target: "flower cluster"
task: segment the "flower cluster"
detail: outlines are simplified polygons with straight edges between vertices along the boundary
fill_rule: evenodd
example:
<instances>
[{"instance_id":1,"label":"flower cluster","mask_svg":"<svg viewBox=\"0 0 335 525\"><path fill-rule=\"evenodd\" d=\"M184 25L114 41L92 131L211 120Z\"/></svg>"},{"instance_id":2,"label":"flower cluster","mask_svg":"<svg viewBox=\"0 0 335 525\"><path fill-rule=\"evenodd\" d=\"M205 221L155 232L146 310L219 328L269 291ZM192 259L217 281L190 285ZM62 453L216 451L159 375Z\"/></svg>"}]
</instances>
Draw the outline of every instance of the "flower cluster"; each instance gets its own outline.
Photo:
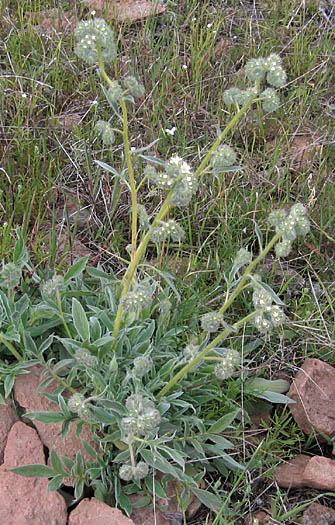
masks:
<instances>
[{"instance_id":1,"label":"flower cluster","mask_svg":"<svg viewBox=\"0 0 335 525\"><path fill-rule=\"evenodd\" d=\"M145 355L143 355L135 358L133 364L133 374L137 377L142 377L150 371L152 367L152 361L150 357Z\"/></svg>"},{"instance_id":2,"label":"flower cluster","mask_svg":"<svg viewBox=\"0 0 335 525\"><path fill-rule=\"evenodd\" d=\"M286 316L279 306L273 304L273 297L270 292L264 289L259 283L254 281L254 290L252 298L253 304L256 310L264 310L257 314L253 319L254 326L262 333L269 331L273 328L280 326L285 322Z\"/></svg>"},{"instance_id":3,"label":"flower cluster","mask_svg":"<svg viewBox=\"0 0 335 525\"><path fill-rule=\"evenodd\" d=\"M166 240L170 235L173 241L177 242L183 239L185 235L185 233L183 229L175 220L171 219L162 223L158 226L153 228L150 232L150 239L156 243Z\"/></svg>"},{"instance_id":4,"label":"flower cluster","mask_svg":"<svg viewBox=\"0 0 335 525\"><path fill-rule=\"evenodd\" d=\"M140 98L144 95L145 90L144 86L140 83L138 81L135 77L131 76L129 76L124 79L123 83L126 89L136 98Z\"/></svg>"},{"instance_id":5,"label":"flower cluster","mask_svg":"<svg viewBox=\"0 0 335 525\"><path fill-rule=\"evenodd\" d=\"M171 190L173 187L173 193L170 202L173 205L180 207L188 205L192 197L197 190L198 185L196 177L193 174L189 165L178 156L173 156L168 162L165 169L165 172L158 172L153 166L147 166L145 170L145 174L151 182L152 182L159 188L163 190Z\"/></svg>"},{"instance_id":6,"label":"flower cluster","mask_svg":"<svg viewBox=\"0 0 335 525\"><path fill-rule=\"evenodd\" d=\"M78 363L79 363L85 367L90 368L94 368L98 363L98 358L90 353L86 348L80 348L78 349L77 349L74 355L74 357Z\"/></svg>"},{"instance_id":7,"label":"flower cluster","mask_svg":"<svg viewBox=\"0 0 335 525\"><path fill-rule=\"evenodd\" d=\"M126 399L126 407L128 412L128 416L122 418L121 423L121 427L124 433L129 436L139 436L146 435L153 431L160 423L160 412L156 409L154 404L150 399L139 394L134 394Z\"/></svg>"},{"instance_id":8,"label":"flower cluster","mask_svg":"<svg viewBox=\"0 0 335 525\"><path fill-rule=\"evenodd\" d=\"M148 475L149 471L149 468L147 464L142 461L139 461L136 466L133 466L129 464L125 464L120 467L119 472L119 478L125 481L136 480L140 480L144 478Z\"/></svg>"},{"instance_id":9,"label":"flower cluster","mask_svg":"<svg viewBox=\"0 0 335 525\"><path fill-rule=\"evenodd\" d=\"M136 289L131 292L128 292L121 300L121 305L123 309L128 312L137 312L142 309L146 307L150 307L152 300L151 288L139 285Z\"/></svg>"},{"instance_id":10,"label":"flower cluster","mask_svg":"<svg viewBox=\"0 0 335 525\"><path fill-rule=\"evenodd\" d=\"M235 150L228 145L224 144L224 145L219 146L212 157L210 161L212 169L214 173L218 174L225 170L228 167L232 166L236 161L237 156Z\"/></svg>"},{"instance_id":11,"label":"flower cluster","mask_svg":"<svg viewBox=\"0 0 335 525\"><path fill-rule=\"evenodd\" d=\"M104 144L108 145L112 145L115 141L115 135L110 123L99 119L95 125L95 129L99 134L100 132Z\"/></svg>"},{"instance_id":12,"label":"flower cluster","mask_svg":"<svg viewBox=\"0 0 335 525\"><path fill-rule=\"evenodd\" d=\"M223 322L223 316L221 313L217 312L210 312L205 314L204 314L201 319L201 326L202 330L212 333L212 332L216 332L222 324Z\"/></svg>"},{"instance_id":13,"label":"flower cluster","mask_svg":"<svg viewBox=\"0 0 335 525\"><path fill-rule=\"evenodd\" d=\"M310 222L306 215L308 210L300 203L297 204L293 205L289 213L284 210L276 210L270 214L268 220L271 225L275 227L276 233L281 232L282 236L281 242L277 243L275 250L278 257L287 257L291 251L292 243L296 238L298 236L305 236L310 230Z\"/></svg>"},{"instance_id":14,"label":"flower cluster","mask_svg":"<svg viewBox=\"0 0 335 525\"><path fill-rule=\"evenodd\" d=\"M12 289L18 286L20 282L22 275L22 268L14 263L10 262L5 264L2 269L0 273L0 286L5 288Z\"/></svg>"},{"instance_id":15,"label":"flower cluster","mask_svg":"<svg viewBox=\"0 0 335 525\"><path fill-rule=\"evenodd\" d=\"M237 253L235 258L233 262L233 267L238 268L238 269L245 265L249 264L252 260L252 256L250 252L246 249L245 248L241 248Z\"/></svg>"},{"instance_id":16,"label":"flower cluster","mask_svg":"<svg viewBox=\"0 0 335 525\"><path fill-rule=\"evenodd\" d=\"M74 33L77 43L74 50L78 57L84 60L89 64L96 64L98 61L98 48L101 53L101 57L104 62L111 62L115 59L117 52L113 31L103 19L96 18L88 21L82 21L77 26Z\"/></svg>"},{"instance_id":17,"label":"flower cluster","mask_svg":"<svg viewBox=\"0 0 335 525\"><path fill-rule=\"evenodd\" d=\"M41 285L41 295L47 299L55 299L56 293L61 290L64 286L64 280L63 276L59 275L54 275L53 278L47 281Z\"/></svg>"},{"instance_id":18,"label":"flower cluster","mask_svg":"<svg viewBox=\"0 0 335 525\"><path fill-rule=\"evenodd\" d=\"M216 377L220 380L225 380L232 376L234 372L239 365L240 364L241 356L239 352L233 349L228 349L223 357L219 363L215 367L214 372Z\"/></svg>"},{"instance_id":19,"label":"flower cluster","mask_svg":"<svg viewBox=\"0 0 335 525\"><path fill-rule=\"evenodd\" d=\"M122 86L118 83L119 82L115 80L110 82L109 87L107 91L107 96L108 100L112 103L114 103L118 102L121 97L123 93Z\"/></svg>"},{"instance_id":20,"label":"flower cluster","mask_svg":"<svg viewBox=\"0 0 335 525\"><path fill-rule=\"evenodd\" d=\"M69 399L67 403L68 407L68 409L72 412L76 413L82 420L87 421L91 421L92 419L92 413L90 409L86 406L85 401L85 396L80 393L74 393Z\"/></svg>"},{"instance_id":21,"label":"flower cluster","mask_svg":"<svg viewBox=\"0 0 335 525\"><path fill-rule=\"evenodd\" d=\"M251 98L255 98L258 94L258 84L266 78L268 84L276 88L282 87L286 82L286 73L281 64L281 59L277 54L272 54L265 58L257 58L249 60L245 67L245 74L248 79L257 84L251 88L244 90L234 87L229 89L224 92L223 97L224 102L228 105L237 105L242 106L248 102ZM276 111L280 104L280 100L274 88L268 88L263 91L260 94L264 111L271 112Z\"/></svg>"}]
</instances>

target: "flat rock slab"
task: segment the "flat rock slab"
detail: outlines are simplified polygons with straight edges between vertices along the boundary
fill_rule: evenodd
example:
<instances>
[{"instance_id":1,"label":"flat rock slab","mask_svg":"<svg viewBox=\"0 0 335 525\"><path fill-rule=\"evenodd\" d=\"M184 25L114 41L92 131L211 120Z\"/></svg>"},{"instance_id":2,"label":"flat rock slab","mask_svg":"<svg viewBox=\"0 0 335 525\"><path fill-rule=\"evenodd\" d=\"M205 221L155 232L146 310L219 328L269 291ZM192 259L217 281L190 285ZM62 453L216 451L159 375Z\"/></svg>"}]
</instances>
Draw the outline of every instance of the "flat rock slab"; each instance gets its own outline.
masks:
<instances>
[{"instance_id":1,"label":"flat rock slab","mask_svg":"<svg viewBox=\"0 0 335 525\"><path fill-rule=\"evenodd\" d=\"M311 434L314 429L331 437L335 435L335 368L321 360L309 358L307 358L294 379L290 389L287 395L297 403L289 405L295 420L301 429L307 434Z\"/></svg>"},{"instance_id":2,"label":"flat rock slab","mask_svg":"<svg viewBox=\"0 0 335 525\"><path fill-rule=\"evenodd\" d=\"M0 464L4 463L3 462L5 446L6 446L8 433L15 422L19 420L17 415L12 401L8 399L5 405L0 404Z\"/></svg>"},{"instance_id":3,"label":"flat rock slab","mask_svg":"<svg viewBox=\"0 0 335 525\"><path fill-rule=\"evenodd\" d=\"M302 455L298 455L289 461L282 464L277 467L274 472L274 478L280 487L285 488L301 488L305 486L303 478L303 475L306 467L311 458L311 457L306 455L300 454Z\"/></svg>"},{"instance_id":4,"label":"flat rock slab","mask_svg":"<svg viewBox=\"0 0 335 525\"><path fill-rule=\"evenodd\" d=\"M70 513L68 525L105 525L109 524L114 525L134 525L134 522L130 519L123 515L121 511L115 508L109 506L95 498L82 500L76 508Z\"/></svg>"},{"instance_id":5,"label":"flat rock slab","mask_svg":"<svg viewBox=\"0 0 335 525\"><path fill-rule=\"evenodd\" d=\"M45 423L33 420L34 425L42 442L50 451L53 447L58 455L67 457L75 461L76 453L80 450L84 458L92 461L91 457L83 446L81 440L76 434L76 424L71 424L69 432L64 441L61 435L62 423ZM25 375L19 375L16 380L14 389L16 401L28 412L35 411L45 411L60 412L58 404L48 399L37 391L38 387L42 380L41 375L43 368L38 365L29 369L30 373ZM82 428L81 437L87 441L97 451L97 446L93 440L89 424L84 424ZM48 393L53 393L58 385L55 380L44 390ZM65 480L65 484L71 485L70 480Z\"/></svg>"},{"instance_id":6,"label":"flat rock slab","mask_svg":"<svg viewBox=\"0 0 335 525\"><path fill-rule=\"evenodd\" d=\"M304 513L302 520L301 525L331 525L335 524L335 510L320 504L313 502Z\"/></svg>"},{"instance_id":7,"label":"flat rock slab","mask_svg":"<svg viewBox=\"0 0 335 525\"><path fill-rule=\"evenodd\" d=\"M315 488L316 489L333 491L335 488L335 461L328 458L319 456L311 457L303 473L303 482L305 487Z\"/></svg>"},{"instance_id":8,"label":"flat rock slab","mask_svg":"<svg viewBox=\"0 0 335 525\"><path fill-rule=\"evenodd\" d=\"M67 508L64 498L56 492L47 492L48 483L47 479L28 478L20 476L8 470L20 466L32 464L45 464L45 458L42 444L35 430L20 422L16 422L12 427L9 433L4 455L4 462L0 469L0 523L8 525L67 525Z\"/></svg>"}]
</instances>

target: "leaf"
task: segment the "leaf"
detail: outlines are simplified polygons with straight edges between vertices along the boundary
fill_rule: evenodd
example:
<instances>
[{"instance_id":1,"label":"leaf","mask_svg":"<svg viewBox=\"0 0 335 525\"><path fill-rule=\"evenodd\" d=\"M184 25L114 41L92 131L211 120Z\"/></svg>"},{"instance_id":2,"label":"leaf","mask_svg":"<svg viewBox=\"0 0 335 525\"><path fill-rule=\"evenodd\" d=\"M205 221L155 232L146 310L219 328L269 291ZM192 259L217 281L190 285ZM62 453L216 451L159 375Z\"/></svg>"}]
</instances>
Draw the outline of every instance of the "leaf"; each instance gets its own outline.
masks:
<instances>
[{"instance_id":1,"label":"leaf","mask_svg":"<svg viewBox=\"0 0 335 525\"><path fill-rule=\"evenodd\" d=\"M51 468L45 465L39 464L31 464L33 465L28 465L14 468L9 470L16 474L26 477L30 477L35 478L35 477L44 478L49 478L58 474Z\"/></svg>"},{"instance_id":2,"label":"leaf","mask_svg":"<svg viewBox=\"0 0 335 525\"><path fill-rule=\"evenodd\" d=\"M73 298L72 301L72 315L74 324L77 331L82 341L89 341L90 337L90 332L89 323L86 316L85 312L81 304L77 299Z\"/></svg>"},{"instance_id":3,"label":"leaf","mask_svg":"<svg viewBox=\"0 0 335 525\"><path fill-rule=\"evenodd\" d=\"M56 472L60 474L64 474L64 469L62 463L53 447L51 451L51 456L50 458L52 467Z\"/></svg>"},{"instance_id":4,"label":"leaf","mask_svg":"<svg viewBox=\"0 0 335 525\"><path fill-rule=\"evenodd\" d=\"M253 392L255 391L259 392L268 391L279 393L284 393L288 391L290 387L289 382L283 379L273 380L269 380L262 378L256 377L248 379L245 383L245 390L249 392Z\"/></svg>"},{"instance_id":5,"label":"leaf","mask_svg":"<svg viewBox=\"0 0 335 525\"><path fill-rule=\"evenodd\" d=\"M5 377L4 383L5 397L8 398L12 390L15 380L15 376L14 374L10 374Z\"/></svg>"},{"instance_id":6,"label":"leaf","mask_svg":"<svg viewBox=\"0 0 335 525\"><path fill-rule=\"evenodd\" d=\"M237 416L240 412L240 409L237 409L227 414L222 417L208 429L208 432L213 434L223 432L232 422Z\"/></svg>"},{"instance_id":7,"label":"leaf","mask_svg":"<svg viewBox=\"0 0 335 525\"><path fill-rule=\"evenodd\" d=\"M48 484L47 490L50 492L58 490L63 484L65 478L64 476L60 474L51 479Z\"/></svg>"},{"instance_id":8,"label":"leaf","mask_svg":"<svg viewBox=\"0 0 335 525\"><path fill-rule=\"evenodd\" d=\"M151 494L156 494L154 495L158 497L164 499L168 497L162 486L157 479L156 479L151 476L147 476L145 479L145 483L147 488Z\"/></svg>"},{"instance_id":9,"label":"leaf","mask_svg":"<svg viewBox=\"0 0 335 525\"><path fill-rule=\"evenodd\" d=\"M145 0L115 0L111 3L110 0L89 0L88 3L91 10L96 10L107 16L117 20L120 22L128 21L134 21L142 19L155 14L162 14L166 8L159 3Z\"/></svg>"},{"instance_id":10,"label":"leaf","mask_svg":"<svg viewBox=\"0 0 335 525\"><path fill-rule=\"evenodd\" d=\"M84 481L82 480L80 480L76 482L75 487L74 496L76 501L78 501L81 497L83 493L84 487Z\"/></svg>"},{"instance_id":11,"label":"leaf","mask_svg":"<svg viewBox=\"0 0 335 525\"><path fill-rule=\"evenodd\" d=\"M30 419L34 419L38 421L46 423L62 422L66 419L62 413L57 412L35 411L34 411L23 415L26 417Z\"/></svg>"},{"instance_id":12,"label":"leaf","mask_svg":"<svg viewBox=\"0 0 335 525\"><path fill-rule=\"evenodd\" d=\"M107 171L112 173L114 176L119 178L120 177L120 173L118 171L108 164L104 162L99 160L98 160L93 161L97 164L103 169ZM90 275L99 277L98 272L101 273L105 273L98 270L96 270L96 272L91 271L95 269L91 268L90 267L89 273ZM103 278L109 278L109 277L106 273L106 277ZM95 276L94 274L95 272Z\"/></svg>"},{"instance_id":13,"label":"leaf","mask_svg":"<svg viewBox=\"0 0 335 525\"><path fill-rule=\"evenodd\" d=\"M191 487L191 489L194 494L199 500L202 503L214 512L217 513L220 511L222 505L222 501L219 497L212 493L208 491L194 487Z\"/></svg>"},{"instance_id":14,"label":"leaf","mask_svg":"<svg viewBox=\"0 0 335 525\"><path fill-rule=\"evenodd\" d=\"M87 255L81 258L69 268L65 274L64 279L64 283L78 276L84 271L88 261L89 257L89 255Z\"/></svg>"},{"instance_id":15,"label":"leaf","mask_svg":"<svg viewBox=\"0 0 335 525\"><path fill-rule=\"evenodd\" d=\"M290 404L295 403L297 402L288 397L282 394L274 392L268 391L264 391L261 393L254 393L255 396L268 401L272 403L277 403Z\"/></svg>"}]
</instances>

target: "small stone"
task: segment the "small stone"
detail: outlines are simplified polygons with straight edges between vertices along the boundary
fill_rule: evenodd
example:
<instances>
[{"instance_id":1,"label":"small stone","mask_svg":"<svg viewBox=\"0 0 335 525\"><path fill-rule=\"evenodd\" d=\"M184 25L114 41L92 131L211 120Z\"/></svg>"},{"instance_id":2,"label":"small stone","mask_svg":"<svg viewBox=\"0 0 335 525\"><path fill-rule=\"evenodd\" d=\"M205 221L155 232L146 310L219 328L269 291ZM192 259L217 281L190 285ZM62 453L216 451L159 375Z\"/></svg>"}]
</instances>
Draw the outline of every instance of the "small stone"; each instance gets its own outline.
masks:
<instances>
[{"instance_id":1,"label":"small stone","mask_svg":"<svg viewBox=\"0 0 335 525\"><path fill-rule=\"evenodd\" d=\"M43 446L35 430L20 422L16 422L10 430L4 456L4 462L0 469L0 523L8 525L67 525L67 510L64 498L56 492L47 492L48 479L28 478L9 471L13 468L31 464L45 464L45 459Z\"/></svg>"},{"instance_id":2,"label":"small stone","mask_svg":"<svg viewBox=\"0 0 335 525\"><path fill-rule=\"evenodd\" d=\"M312 488L317 488L315 489L334 491L335 489L335 461L328 458L319 456L314 457L310 458L307 464L303 473L302 479L303 485Z\"/></svg>"},{"instance_id":3,"label":"small stone","mask_svg":"<svg viewBox=\"0 0 335 525\"><path fill-rule=\"evenodd\" d=\"M296 402L289 405L292 412L293 417L303 432L310 435L314 429L331 437L335 436L335 368L319 359L307 358L294 379L287 396Z\"/></svg>"},{"instance_id":4,"label":"small stone","mask_svg":"<svg viewBox=\"0 0 335 525\"><path fill-rule=\"evenodd\" d=\"M313 502L304 513L301 524L304 525L331 525L335 524L335 510L320 504Z\"/></svg>"},{"instance_id":5,"label":"small stone","mask_svg":"<svg viewBox=\"0 0 335 525\"><path fill-rule=\"evenodd\" d=\"M271 514L267 512L263 511L259 511L249 516L248 515L244 522L245 524L246 525L262 525L271 521Z\"/></svg>"},{"instance_id":6,"label":"small stone","mask_svg":"<svg viewBox=\"0 0 335 525\"><path fill-rule=\"evenodd\" d=\"M305 481L303 478L304 472L307 465L311 458L309 456L301 454L286 462L280 465L275 469L274 474L274 478L278 485L283 488L300 488L306 486Z\"/></svg>"},{"instance_id":7,"label":"small stone","mask_svg":"<svg viewBox=\"0 0 335 525\"><path fill-rule=\"evenodd\" d=\"M87 499L88 498L82 500L79 504L70 514L68 522L68 525L104 525L108 524L119 525L134 525L134 522L129 518L128 518L118 509L111 507L95 498Z\"/></svg>"},{"instance_id":8,"label":"small stone","mask_svg":"<svg viewBox=\"0 0 335 525\"><path fill-rule=\"evenodd\" d=\"M0 404L0 464L2 464L3 460L5 445L6 447L8 433L15 422L19 420L17 415L12 401L8 399L5 405Z\"/></svg>"}]
</instances>

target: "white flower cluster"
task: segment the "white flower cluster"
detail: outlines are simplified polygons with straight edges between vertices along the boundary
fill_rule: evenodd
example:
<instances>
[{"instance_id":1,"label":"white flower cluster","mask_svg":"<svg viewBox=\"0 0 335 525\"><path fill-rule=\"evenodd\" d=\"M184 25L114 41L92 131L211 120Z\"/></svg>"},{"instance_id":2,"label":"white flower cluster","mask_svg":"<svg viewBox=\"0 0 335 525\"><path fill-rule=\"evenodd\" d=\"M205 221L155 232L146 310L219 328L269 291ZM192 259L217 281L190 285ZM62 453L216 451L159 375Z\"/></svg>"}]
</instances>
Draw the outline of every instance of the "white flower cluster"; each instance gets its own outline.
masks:
<instances>
[{"instance_id":1,"label":"white flower cluster","mask_svg":"<svg viewBox=\"0 0 335 525\"><path fill-rule=\"evenodd\" d=\"M170 235L173 241L177 242L183 239L185 235L185 233L183 229L175 220L171 219L162 223L158 226L153 228L150 233L150 239L156 243L166 240Z\"/></svg>"},{"instance_id":2,"label":"white flower cluster","mask_svg":"<svg viewBox=\"0 0 335 525\"><path fill-rule=\"evenodd\" d=\"M201 318L201 329L210 333L216 332L219 329L223 322L223 314L222 314L218 312L211 312L204 314Z\"/></svg>"},{"instance_id":3,"label":"white flower cluster","mask_svg":"<svg viewBox=\"0 0 335 525\"><path fill-rule=\"evenodd\" d=\"M237 157L236 153L233 148L228 145L224 144L224 145L219 146L212 157L210 161L212 169L214 173L218 174L225 170L225 168L232 166L236 161Z\"/></svg>"},{"instance_id":4,"label":"white flower cluster","mask_svg":"<svg viewBox=\"0 0 335 525\"><path fill-rule=\"evenodd\" d=\"M262 309L264 310L253 318L253 323L257 330L263 333L269 331L273 328L280 326L285 322L286 318L284 313L279 306L273 304L273 298L270 292L264 289L261 285L256 282L254 285L254 290L252 299L255 310Z\"/></svg>"},{"instance_id":5,"label":"white flower cluster","mask_svg":"<svg viewBox=\"0 0 335 525\"><path fill-rule=\"evenodd\" d=\"M152 361L150 357L151 356L142 355L135 358L133 364L133 374L137 377L142 377L150 371L152 367Z\"/></svg>"},{"instance_id":6,"label":"white flower cluster","mask_svg":"<svg viewBox=\"0 0 335 525\"><path fill-rule=\"evenodd\" d=\"M115 135L110 123L102 120L98 120L95 125L95 129L99 134L100 132L104 144L108 145L112 145L115 141Z\"/></svg>"},{"instance_id":7,"label":"white flower cluster","mask_svg":"<svg viewBox=\"0 0 335 525\"><path fill-rule=\"evenodd\" d=\"M129 436L137 436L146 435L153 431L160 423L161 418L159 412L155 407L154 403L150 399L138 394L134 394L126 399L126 407L128 412L127 416L122 418L121 423L121 427L124 433Z\"/></svg>"},{"instance_id":8,"label":"white flower cluster","mask_svg":"<svg viewBox=\"0 0 335 525\"><path fill-rule=\"evenodd\" d=\"M128 312L137 312L142 309L151 305L152 299L152 295L149 287L146 287L139 285L136 289L131 292L128 292L121 300L121 305L123 309Z\"/></svg>"},{"instance_id":9,"label":"white flower cluster","mask_svg":"<svg viewBox=\"0 0 335 525\"><path fill-rule=\"evenodd\" d=\"M140 460L134 468L133 466L129 464L125 464L120 467L119 472L119 476L122 480L126 481L135 480L140 480L144 478L148 475L149 471L149 468L147 464Z\"/></svg>"},{"instance_id":10,"label":"white flower cluster","mask_svg":"<svg viewBox=\"0 0 335 525\"><path fill-rule=\"evenodd\" d=\"M112 62L115 58L117 54L117 50L113 32L104 19L95 18L91 20L79 22L74 32L77 43L74 50L78 57L90 64L96 64L98 61L98 54L97 49L99 48L101 52L101 57L104 62Z\"/></svg>"},{"instance_id":11,"label":"white flower cluster","mask_svg":"<svg viewBox=\"0 0 335 525\"><path fill-rule=\"evenodd\" d=\"M289 255L292 247L292 243L296 238L298 236L305 236L310 230L310 222L307 216L307 209L301 203L297 203L291 207L290 213L288 213L284 210L277 210L272 212L269 216L268 220L271 225L275 227L277 233L282 232L282 238L281 242L277 243L275 250L278 257L285 257Z\"/></svg>"},{"instance_id":12,"label":"white flower cluster","mask_svg":"<svg viewBox=\"0 0 335 525\"><path fill-rule=\"evenodd\" d=\"M252 260L252 254L246 249L245 248L241 248L237 253L235 258L233 262L233 267L238 268L238 269L245 265L249 264Z\"/></svg>"},{"instance_id":13,"label":"white flower cluster","mask_svg":"<svg viewBox=\"0 0 335 525\"><path fill-rule=\"evenodd\" d=\"M80 348L78 349L77 349L74 355L74 358L81 364L85 367L90 368L91 368L95 367L98 363L98 358L90 353L86 348Z\"/></svg>"},{"instance_id":14,"label":"white flower cluster","mask_svg":"<svg viewBox=\"0 0 335 525\"><path fill-rule=\"evenodd\" d=\"M242 106L250 100L258 95L258 84L266 78L268 84L276 88L281 87L286 83L286 73L281 64L281 59L277 54L272 54L265 58L257 58L249 60L245 67L245 74L247 78L257 84L251 88L244 90L234 87L229 89L224 92L223 97L224 102L228 105L237 105ZM276 111L280 105L280 100L276 91L272 88L267 88L259 94L262 101L262 106L264 111L271 112Z\"/></svg>"},{"instance_id":15,"label":"white flower cluster","mask_svg":"<svg viewBox=\"0 0 335 525\"><path fill-rule=\"evenodd\" d=\"M91 421L92 419L92 413L90 409L85 405L85 398L82 394L78 393L74 393L69 399L67 403L68 407L68 409L72 412L76 413L82 420L87 421Z\"/></svg>"},{"instance_id":16,"label":"white flower cluster","mask_svg":"<svg viewBox=\"0 0 335 525\"><path fill-rule=\"evenodd\" d=\"M48 280L44 283L41 286L41 292L42 296L48 299L55 299L56 297L56 292L61 290L64 286L64 280L63 276L59 275L54 275L52 279Z\"/></svg>"},{"instance_id":17,"label":"white flower cluster","mask_svg":"<svg viewBox=\"0 0 335 525\"><path fill-rule=\"evenodd\" d=\"M193 174L191 168L183 159L176 155L176 156L171 157L166 166L165 172L158 172L153 166L147 166L145 170L145 175L159 188L163 190L170 190L173 186L173 192L170 203L178 207L180 207L188 205L192 197L197 192L198 182ZM180 179L176 182L177 178Z\"/></svg>"},{"instance_id":18,"label":"white flower cluster","mask_svg":"<svg viewBox=\"0 0 335 525\"><path fill-rule=\"evenodd\" d=\"M5 264L2 269L0 273L0 286L8 289L12 289L18 286L20 282L22 275L22 271L21 267L11 262Z\"/></svg>"},{"instance_id":19,"label":"white flower cluster","mask_svg":"<svg viewBox=\"0 0 335 525\"><path fill-rule=\"evenodd\" d=\"M132 76L127 76L123 81L123 83L126 89L136 98L140 98L144 95L145 89L143 85L139 83L137 79L136 78Z\"/></svg>"},{"instance_id":20,"label":"white flower cluster","mask_svg":"<svg viewBox=\"0 0 335 525\"><path fill-rule=\"evenodd\" d=\"M241 360L241 354L237 351L232 349L228 349L223 357L220 362L216 366L214 370L216 377L220 380L225 380L232 376L234 372L239 365Z\"/></svg>"}]
</instances>

